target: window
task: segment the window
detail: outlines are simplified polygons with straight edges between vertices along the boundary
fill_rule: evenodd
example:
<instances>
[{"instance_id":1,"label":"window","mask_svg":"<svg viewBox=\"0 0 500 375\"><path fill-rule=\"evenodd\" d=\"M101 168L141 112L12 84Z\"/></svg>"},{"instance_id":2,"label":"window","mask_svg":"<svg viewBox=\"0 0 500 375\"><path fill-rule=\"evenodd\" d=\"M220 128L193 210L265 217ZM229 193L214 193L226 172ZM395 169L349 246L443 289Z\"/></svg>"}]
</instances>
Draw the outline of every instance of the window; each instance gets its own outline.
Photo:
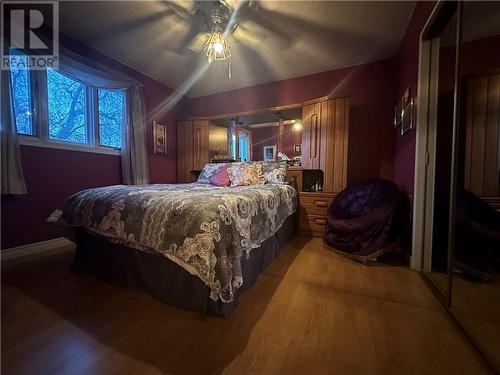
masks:
<instances>
[{"instance_id":1,"label":"window","mask_svg":"<svg viewBox=\"0 0 500 375\"><path fill-rule=\"evenodd\" d=\"M99 144L102 146L121 148L122 136L122 129L124 121L124 95L123 91L98 90L98 112L99 134Z\"/></svg>"},{"instance_id":2,"label":"window","mask_svg":"<svg viewBox=\"0 0 500 375\"><path fill-rule=\"evenodd\" d=\"M87 103L86 86L53 70L47 69L47 89L48 111L48 133L50 139L85 144L88 142L87 125Z\"/></svg>"},{"instance_id":3,"label":"window","mask_svg":"<svg viewBox=\"0 0 500 375\"><path fill-rule=\"evenodd\" d=\"M115 153L122 147L122 138L125 121L125 90L109 90L99 89L84 84L69 77L61 72L49 69L45 71L33 71L11 68L11 79L17 132L21 135L21 143L51 147L75 149L96 152ZM24 55L19 59L27 59ZM35 111L38 107L43 111Z\"/></svg>"},{"instance_id":4,"label":"window","mask_svg":"<svg viewBox=\"0 0 500 375\"><path fill-rule=\"evenodd\" d=\"M30 135L34 135L32 116L33 112L34 112L31 97L31 81L29 71L24 69L15 68L13 67L10 72L11 76L12 91L14 104L15 119L17 131L19 134ZM18 56L17 58L19 65L17 63L16 66L22 65L23 60L27 61L27 56Z\"/></svg>"},{"instance_id":5,"label":"window","mask_svg":"<svg viewBox=\"0 0 500 375\"><path fill-rule=\"evenodd\" d=\"M244 161L250 161L251 157L250 147L251 143L251 133L245 130L239 129L239 160ZM234 129L231 132L231 155L233 159L237 160L236 149L237 140L236 139L236 135Z\"/></svg>"}]
</instances>

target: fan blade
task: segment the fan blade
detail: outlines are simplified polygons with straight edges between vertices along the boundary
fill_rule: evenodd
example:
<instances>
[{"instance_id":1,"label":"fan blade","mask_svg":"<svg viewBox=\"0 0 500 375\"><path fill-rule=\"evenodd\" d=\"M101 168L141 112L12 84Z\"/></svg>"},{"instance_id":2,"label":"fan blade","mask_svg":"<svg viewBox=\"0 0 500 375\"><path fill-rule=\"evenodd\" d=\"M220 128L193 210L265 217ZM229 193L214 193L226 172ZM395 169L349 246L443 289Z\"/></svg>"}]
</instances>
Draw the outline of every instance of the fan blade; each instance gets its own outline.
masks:
<instances>
[{"instance_id":1,"label":"fan blade","mask_svg":"<svg viewBox=\"0 0 500 375\"><path fill-rule=\"evenodd\" d=\"M193 14L196 13L195 3L193 1L189 0L181 0L177 1L168 1L167 4L172 11L173 11L181 18L190 21Z\"/></svg>"},{"instance_id":2,"label":"fan blade","mask_svg":"<svg viewBox=\"0 0 500 375\"><path fill-rule=\"evenodd\" d=\"M284 30L277 25L273 20L273 19L267 16L265 10L258 5L258 2L248 2L247 6L242 6L240 9L237 22L239 23L239 20L243 20L242 22L250 21L257 25L268 32L272 33L274 38L279 40L286 48L290 47L294 42L294 38L288 33L286 29Z\"/></svg>"},{"instance_id":3,"label":"fan blade","mask_svg":"<svg viewBox=\"0 0 500 375\"><path fill-rule=\"evenodd\" d=\"M267 36L263 31L259 30L259 26L251 22L247 22L244 26L239 23L233 31L232 36L238 41L244 43L248 45L255 46L259 45Z\"/></svg>"},{"instance_id":4,"label":"fan blade","mask_svg":"<svg viewBox=\"0 0 500 375\"><path fill-rule=\"evenodd\" d=\"M201 52L210 35L209 33L200 32L192 38L190 42L188 43L187 48L195 52Z\"/></svg>"}]
</instances>

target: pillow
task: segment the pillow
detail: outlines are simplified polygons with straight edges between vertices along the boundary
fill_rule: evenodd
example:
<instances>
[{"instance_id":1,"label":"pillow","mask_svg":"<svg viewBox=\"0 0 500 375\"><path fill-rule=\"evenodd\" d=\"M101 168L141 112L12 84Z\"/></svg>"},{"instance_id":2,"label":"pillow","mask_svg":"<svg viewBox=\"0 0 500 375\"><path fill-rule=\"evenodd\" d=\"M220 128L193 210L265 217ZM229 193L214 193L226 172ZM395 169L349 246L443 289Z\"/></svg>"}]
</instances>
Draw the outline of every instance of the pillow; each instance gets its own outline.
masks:
<instances>
[{"instance_id":1,"label":"pillow","mask_svg":"<svg viewBox=\"0 0 500 375\"><path fill-rule=\"evenodd\" d=\"M217 186L229 186L231 185L231 181L228 174L228 169L230 165L228 164L223 164L223 167L210 177L209 180L210 184Z\"/></svg>"},{"instance_id":2,"label":"pillow","mask_svg":"<svg viewBox=\"0 0 500 375\"><path fill-rule=\"evenodd\" d=\"M287 164L283 164L276 162L272 162L262 161L264 162L259 162L262 166L263 175L265 179L266 183L281 184L287 184L287 176L288 166Z\"/></svg>"},{"instance_id":3,"label":"pillow","mask_svg":"<svg viewBox=\"0 0 500 375\"><path fill-rule=\"evenodd\" d=\"M202 183L210 183L209 179L212 176L219 171L219 170L223 168L226 163L206 163L198 178L197 182Z\"/></svg>"},{"instance_id":4,"label":"pillow","mask_svg":"<svg viewBox=\"0 0 500 375\"><path fill-rule=\"evenodd\" d=\"M231 182L231 186L261 185L265 183L265 180L262 173L262 165L255 163L233 163L227 170Z\"/></svg>"}]
</instances>

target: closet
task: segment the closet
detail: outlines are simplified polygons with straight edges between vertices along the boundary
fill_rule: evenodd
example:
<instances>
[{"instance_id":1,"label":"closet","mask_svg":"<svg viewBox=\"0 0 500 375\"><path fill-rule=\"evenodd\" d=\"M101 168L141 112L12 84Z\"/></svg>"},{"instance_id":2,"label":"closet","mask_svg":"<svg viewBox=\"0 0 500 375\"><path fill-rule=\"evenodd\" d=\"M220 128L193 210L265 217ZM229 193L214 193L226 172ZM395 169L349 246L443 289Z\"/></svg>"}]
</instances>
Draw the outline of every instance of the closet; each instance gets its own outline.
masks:
<instances>
[{"instance_id":1,"label":"closet","mask_svg":"<svg viewBox=\"0 0 500 375\"><path fill-rule=\"evenodd\" d=\"M493 373L500 373L500 205L500 48L500 2L459 2L445 1L437 3L421 35L419 85L420 96L417 117L413 242L412 262L415 268L420 269L432 290L490 367Z\"/></svg>"}]
</instances>

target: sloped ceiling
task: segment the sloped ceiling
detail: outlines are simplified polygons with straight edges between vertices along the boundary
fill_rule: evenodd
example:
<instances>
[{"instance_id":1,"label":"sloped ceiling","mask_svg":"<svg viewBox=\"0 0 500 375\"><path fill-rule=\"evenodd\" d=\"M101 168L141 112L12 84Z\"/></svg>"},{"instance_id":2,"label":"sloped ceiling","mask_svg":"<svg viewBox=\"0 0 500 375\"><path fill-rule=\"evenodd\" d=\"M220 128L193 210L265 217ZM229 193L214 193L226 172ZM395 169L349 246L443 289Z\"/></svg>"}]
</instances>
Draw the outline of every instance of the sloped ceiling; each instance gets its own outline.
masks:
<instances>
[{"instance_id":1,"label":"sloped ceiling","mask_svg":"<svg viewBox=\"0 0 500 375\"><path fill-rule=\"evenodd\" d=\"M232 49L231 67L232 79L228 79L228 62L207 63L203 53L193 51L186 46L191 21L181 16L174 5L193 7L189 2L171 4L163 1L69 1L60 3L60 27L61 31L173 88L181 89L191 98L262 83L311 74L395 56L415 2L370 2L304 1L264 1L239 4L231 1L232 6L251 7L258 16L259 24L245 19L244 11L241 15L241 23L259 37L251 43L232 36L228 39Z\"/></svg>"}]
</instances>

